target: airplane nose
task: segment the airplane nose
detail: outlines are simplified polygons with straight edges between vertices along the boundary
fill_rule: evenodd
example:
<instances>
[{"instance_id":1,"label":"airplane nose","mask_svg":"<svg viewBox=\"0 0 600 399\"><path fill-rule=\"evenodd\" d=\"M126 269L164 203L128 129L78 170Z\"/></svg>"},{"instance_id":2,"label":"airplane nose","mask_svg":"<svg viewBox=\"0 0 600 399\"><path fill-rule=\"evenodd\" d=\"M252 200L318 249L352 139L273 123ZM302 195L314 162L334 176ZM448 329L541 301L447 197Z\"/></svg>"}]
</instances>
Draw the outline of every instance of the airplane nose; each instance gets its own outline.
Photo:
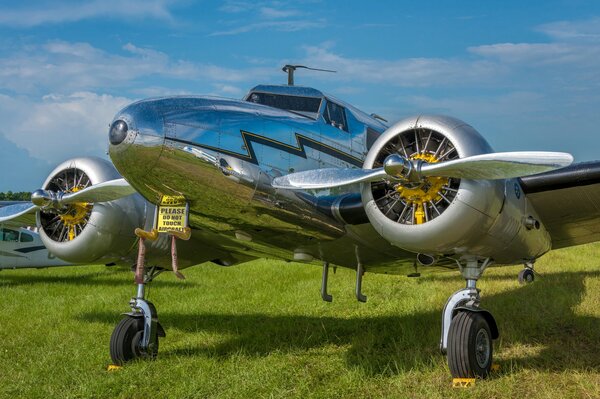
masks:
<instances>
[{"instance_id":1,"label":"airplane nose","mask_svg":"<svg viewBox=\"0 0 600 399\"><path fill-rule=\"evenodd\" d=\"M140 190L136 182L144 175L150 172L158 162L161 154L164 142L164 124L159 104L151 100L144 100L130 105L118 112L110 125L108 134L109 144L109 155L113 163L121 175L125 177L131 185Z\"/></svg>"}]
</instances>

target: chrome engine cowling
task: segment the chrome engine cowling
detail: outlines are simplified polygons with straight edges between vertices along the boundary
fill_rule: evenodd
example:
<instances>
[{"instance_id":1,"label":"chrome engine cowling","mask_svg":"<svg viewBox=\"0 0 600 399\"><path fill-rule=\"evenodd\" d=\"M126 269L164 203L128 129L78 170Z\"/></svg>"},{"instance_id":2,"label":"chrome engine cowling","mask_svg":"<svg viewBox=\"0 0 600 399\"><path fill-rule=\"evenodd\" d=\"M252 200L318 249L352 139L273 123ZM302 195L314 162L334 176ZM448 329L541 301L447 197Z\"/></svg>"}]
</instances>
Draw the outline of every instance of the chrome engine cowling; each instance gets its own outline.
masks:
<instances>
[{"instance_id":1,"label":"chrome engine cowling","mask_svg":"<svg viewBox=\"0 0 600 399\"><path fill-rule=\"evenodd\" d=\"M136 241L134 228L145 225L148 219L152 221L155 208L148 205L138 193L114 201L94 203L79 203L71 204L59 210L51 209L41 209L37 214L37 225L43 243L50 252L63 260L74 263L108 263L117 261L131 250ZM122 178L109 161L93 157L82 157L63 162L50 173L43 186L45 190L68 193L77 191L109 180Z\"/></svg>"},{"instance_id":2,"label":"chrome engine cowling","mask_svg":"<svg viewBox=\"0 0 600 399\"><path fill-rule=\"evenodd\" d=\"M362 201L370 222L379 233L392 244L410 251L435 255L451 255L487 256L501 259L512 241L523 243L518 249L524 253L523 257L537 256L549 249L547 234L541 238L532 233L524 239L516 240L517 235L524 234L525 229L521 220L527 211L526 196L506 196L507 187L517 180L475 180L439 177L426 177L417 183L382 181L362 184ZM366 169L381 167L386 156L396 153L410 159L433 163L492 152L490 145L474 128L459 120L447 116L427 115L404 119L387 129L372 146L362 166Z\"/></svg>"}]
</instances>

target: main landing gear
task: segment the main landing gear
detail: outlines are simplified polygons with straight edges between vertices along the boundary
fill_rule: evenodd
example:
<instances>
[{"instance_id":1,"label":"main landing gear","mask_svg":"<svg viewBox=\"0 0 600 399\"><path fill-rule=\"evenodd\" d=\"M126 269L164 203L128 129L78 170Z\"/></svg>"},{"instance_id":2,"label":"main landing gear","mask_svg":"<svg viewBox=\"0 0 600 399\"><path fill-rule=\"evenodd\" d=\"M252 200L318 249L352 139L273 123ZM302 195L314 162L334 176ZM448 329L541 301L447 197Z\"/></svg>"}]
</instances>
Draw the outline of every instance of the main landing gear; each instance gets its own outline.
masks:
<instances>
[{"instance_id":1,"label":"main landing gear","mask_svg":"<svg viewBox=\"0 0 600 399\"><path fill-rule=\"evenodd\" d=\"M440 350L446 355L451 374L455 378L484 378L488 376L492 365L493 353L493 340L499 337L497 325L491 313L479 307L480 301L479 290L475 287L478 279L489 264L489 259L481 260L474 259L466 261L466 265L459 265L462 274L466 281L466 287L454 293L448 300L444 308L442 320L442 333L440 345Z\"/></svg>"},{"instance_id":2,"label":"main landing gear","mask_svg":"<svg viewBox=\"0 0 600 399\"><path fill-rule=\"evenodd\" d=\"M166 337L165 331L159 323L155 306L145 298L145 285L150 282L164 270L153 267L145 269L145 240L155 240L158 236L158 231L147 232L137 228L135 234L139 237L139 248L135 271L135 281L137 285L137 295L130 300L131 312L125 314L123 319L118 323L111 336L110 343L110 354L114 364L121 365L129 361L139 358L153 359L158 355L159 337ZM192 232L188 229L183 232L171 232L171 246L172 268L178 278L185 278L178 270L177 259L176 238L187 240Z\"/></svg>"},{"instance_id":3,"label":"main landing gear","mask_svg":"<svg viewBox=\"0 0 600 399\"><path fill-rule=\"evenodd\" d=\"M520 284L529 284L534 282L535 278L534 264L533 262L529 262L524 265L524 269L521 270L518 274L518 280Z\"/></svg>"}]
</instances>

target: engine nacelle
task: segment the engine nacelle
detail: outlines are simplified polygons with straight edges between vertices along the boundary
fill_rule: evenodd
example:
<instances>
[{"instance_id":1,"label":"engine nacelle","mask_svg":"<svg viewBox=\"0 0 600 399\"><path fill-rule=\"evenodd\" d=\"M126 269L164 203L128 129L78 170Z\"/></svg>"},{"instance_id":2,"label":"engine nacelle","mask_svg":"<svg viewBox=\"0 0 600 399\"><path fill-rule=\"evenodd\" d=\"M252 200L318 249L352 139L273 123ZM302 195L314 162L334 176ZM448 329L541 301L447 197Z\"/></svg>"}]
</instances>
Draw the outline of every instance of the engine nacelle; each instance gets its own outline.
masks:
<instances>
[{"instance_id":1,"label":"engine nacelle","mask_svg":"<svg viewBox=\"0 0 600 399\"><path fill-rule=\"evenodd\" d=\"M372 225L386 239L394 245L410 251L432 255L447 255L491 257L498 262L512 262L516 259L530 259L541 255L550 249L550 238L544 228L526 217L539 221L533 210L528 205L525 195L521 194L518 180L475 180L439 177L426 177L419 183L393 183L381 181L364 184L362 190L363 206ZM386 157L395 152L406 158L432 163L492 152L490 145L474 128L459 120L444 116L420 116L405 119L397 123L384 132L372 146L367 156L363 167L367 169L381 167Z\"/></svg>"},{"instance_id":2,"label":"engine nacelle","mask_svg":"<svg viewBox=\"0 0 600 399\"><path fill-rule=\"evenodd\" d=\"M72 263L108 263L117 261L130 252L136 241L133 229L145 225L148 220L152 222L155 208L150 205L137 193L114 201L94 203L78 203L70 205L59 211L40 211L37 215L37 224L42 241L48 250L59 258ZM49 175L42 187L46 190L72 192L110 180L122 178L111 163L103 159L92 157L85 157L66 161L57 166Z\"/></svg>"}]
</instances>

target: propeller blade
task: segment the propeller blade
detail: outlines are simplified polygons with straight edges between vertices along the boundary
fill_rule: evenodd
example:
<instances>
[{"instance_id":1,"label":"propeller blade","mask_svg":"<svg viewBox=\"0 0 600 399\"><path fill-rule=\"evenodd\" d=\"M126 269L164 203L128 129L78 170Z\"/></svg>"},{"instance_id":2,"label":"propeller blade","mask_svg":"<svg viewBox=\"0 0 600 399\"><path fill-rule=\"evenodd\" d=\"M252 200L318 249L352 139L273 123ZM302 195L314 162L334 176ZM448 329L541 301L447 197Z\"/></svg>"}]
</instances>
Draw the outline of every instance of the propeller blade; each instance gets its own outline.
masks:
<instances>
[{"instance_id":1,"label":"propeller blade","mask_svg":"<svg viewBox=\"0 0 600 399\"><path fill-rule=\"evenodd\" d=\"M67 193L49 191L40 189L32 193L32 203L41 208L52 207L57 209L65 205L78 202L87 202L92 203L112 201L132 194L136 192L134 188L130 186L124 178L104 182L91 186L79 191Z\"/></svg>"},{"instance_id":2,"label":"propeller blade","mask_svg":"<svg viewBox=\"0 0 600 399\"><path fill-rule=\"evenodd\" d=\"M294 190L332 188L357 183L377 180L388 177L383 168L371 169L345 169L330 168L326 169L320 169L298 172L275 178L271 185L276 188Z\"/></svg>"},{"instance_id":3,"label":"propeller blade","mask_svg":"<svg viewBox=\"0 0 600 399\"><path fill-rule=\"evenodd\" d=\"M136 191L125 179L121 178L100 183L86 188L80 191L64 194L60 202L63 204L68 204L76 202L89 202L93 203L100 202L106 202L115 200L134 194Z\"/></svg>"},{"instance_id":4,"label":"propeller blade","mask_svg":"<svg viewBox=\"0 0 600 399\"><path fill-rule=\"evenodd\" d=\"M568 166L573 162L573 156L567 153L553 152L506 152L502 153L496 153L484 154L438 163L424 164L420 170L420 176L438 176L471 179L484 179L488 180L513 178L536 174Z\"/></svg>"},{"instance_id":5,"label":"propeller blade","mask_svg":"<svg viewBox=\"0 0 600 399\"><path fill-rule=\"evenodd\" d=\"M404 179L413 182L418 182L422 177L435 176L489 180L515 178L540 173L568 166L573 162L573 157L569 153L549 152L504 152L478 155L439 163L421 164L420 169L417 164L396 154L388 156L384 162L384 167L375 169L340 169L334 168L313 170L298 172L273 179L272 187L293 190L331 188L357 183L374 181L387 178Z\"/></svg>"}]
</instances>

